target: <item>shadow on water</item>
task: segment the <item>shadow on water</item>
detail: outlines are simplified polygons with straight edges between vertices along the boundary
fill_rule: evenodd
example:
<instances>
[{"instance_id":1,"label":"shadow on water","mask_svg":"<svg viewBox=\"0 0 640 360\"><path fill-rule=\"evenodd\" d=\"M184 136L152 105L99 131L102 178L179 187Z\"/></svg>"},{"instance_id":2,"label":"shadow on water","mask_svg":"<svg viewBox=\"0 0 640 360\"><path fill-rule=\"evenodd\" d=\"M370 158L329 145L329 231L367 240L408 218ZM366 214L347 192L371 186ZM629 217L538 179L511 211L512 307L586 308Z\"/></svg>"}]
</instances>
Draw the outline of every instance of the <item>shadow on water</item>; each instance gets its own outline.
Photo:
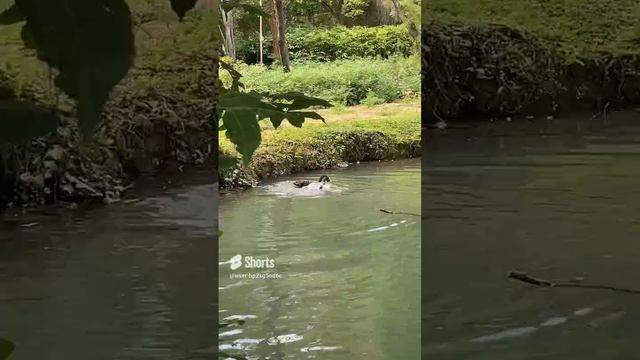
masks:
<instances>
[{"instance_id":1,"label":"shadow on water","mask_svg":"<svg viewBox=\"0 0 640 360\"><path fill-rule=\"evenodd\" d=\"M215 305L216 291L211 285L216 265L212 261L215 248L213 238L216 227L217 186L211 183L212 175L195 177L192 181L162 190L163 186L147 184L133 191L130 199L86 212L52 209L30 213L28 222L0 228L0 337L11 339L17 348L11 360L32 359L99 359L209 359L213 357L216 323Z\"/></svg>"},{"instance_id":2,"label":"shadow on water","mask_svg":"<svg viewBox=\"0 0 640 360\"><path fill-rule=\"evenodd\" d=\"M253 358L266 359L418 359L420 351L419 297L420 245L420 222L416 216L384 214L378 208L419 212L420 160L415 160L362 164L327 172L331 180L331 191L320 196L311 196L291 190L293 181L301 178L318 179L319 172L293 178L284 178L249 191L221 196L220 225L224 233L220 243L220 319L245 319L243 326L221 333L221 350L229 352L240 351ZM235 255L274 259L273 268L231 268ZM266 278L266 274L280 274L279 278ZM265 273L265 279L255 276Z\"/></svg>"},{"instance_id":3,"label":"shadow on water","mask_svg":"<svg viewBox=\"0 0 640 360\"><path fill-rule=\"evenodd\" d=\"M426 133L423 181L425 248L425 291L423 320L426 343L422 352L431 359L481 360L522 359L637 359L637 343L640 339L638 295L599 290L537 287L507 279L509 270L521 269L548 279L584 278L586 282L633 288L639 287L640 189L640 113L610 113L606 119L583 117L516 123L478 124L463 130Z\"/></svg>"}]
</instances>

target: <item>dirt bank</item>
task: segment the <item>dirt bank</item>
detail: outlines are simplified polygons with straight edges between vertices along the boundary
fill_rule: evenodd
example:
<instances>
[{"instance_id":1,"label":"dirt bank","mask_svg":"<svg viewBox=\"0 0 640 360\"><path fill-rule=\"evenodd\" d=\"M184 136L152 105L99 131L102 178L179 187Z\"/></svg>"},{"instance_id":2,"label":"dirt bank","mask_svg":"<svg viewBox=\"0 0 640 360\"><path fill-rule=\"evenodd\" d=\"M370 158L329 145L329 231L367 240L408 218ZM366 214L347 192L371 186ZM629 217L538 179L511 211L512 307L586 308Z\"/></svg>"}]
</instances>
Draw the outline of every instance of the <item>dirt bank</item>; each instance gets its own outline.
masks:
<instances>
[{"instance_id":1,"label":"dirt bank","mask_svg":"<svg viewBox=\"0 0 640 360\"><path fill-rule=\"evenodd\" d=\"M569 52L557 43L542 39L526 31L505 26L484 24L468 25L462 23L434 21L424 25L422 34L423 48L422 90L423 96L423 122L432 123L442 120L470 119L515 116L546 116L562 113L589 111L595 113L616 108L623 108L640 104L640 53L621 52L609 53L602 51L578 55Z\"/></svg>"}]
</instances>

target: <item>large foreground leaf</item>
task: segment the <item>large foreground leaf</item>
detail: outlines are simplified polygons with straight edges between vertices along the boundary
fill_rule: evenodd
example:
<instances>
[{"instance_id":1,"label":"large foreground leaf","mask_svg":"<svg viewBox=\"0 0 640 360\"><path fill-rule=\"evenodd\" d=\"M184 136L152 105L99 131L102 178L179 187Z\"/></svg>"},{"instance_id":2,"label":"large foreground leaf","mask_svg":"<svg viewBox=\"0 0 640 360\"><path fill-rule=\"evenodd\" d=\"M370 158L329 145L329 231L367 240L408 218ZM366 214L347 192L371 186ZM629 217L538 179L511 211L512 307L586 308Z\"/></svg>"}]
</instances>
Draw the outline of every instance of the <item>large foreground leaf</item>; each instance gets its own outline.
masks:
<instances>
[{"instance_id":1,"label":"large foreground leaf","mask_svg":"<svg viewBox=\"0 0 640 360\"><path fill-rule=\"evenodd\" d=\"M11 342L7 340L0 338L0 360L5 360L9 358L9 357L13 352L15 348L14 344Z\"/></svg>"},{"instance_id":2,"label":"large foreground leaf","mask_svg":"<svg viewBox=\"0 0 640 360\"><path fill-rule=\"evenodd\" d=\"M233 109L233 110L225 112L224 121L226 128L226 135L236 146L237 151L243 156L243 161L246 165L250 162L252 155L261 142L261 130L257 118L256 113L250 109Z\"/></svg>"},{"instance_id":3,"label":"large foreground leaf","mask_svg":"<svg viewBox=\"0 0 640 360\"><path fill-rule=\"evenodd\" d=\"M234 144L237 150L242 156L245 164L249 163L254 152L261 142L259 120L269 119L274 127L278 128L284 120L288 120L293 126L301 127L304 121L309 118L325 121L318 113L310 111L297 111L311 106L331 106L328 102L321 99L309 97L299 93L290 92L278 95L264 95L256 93L226 92L220 99L219 106L222 112L222 124L221 129L227 130L227 136Z\"/></svg>"},{"instance_id":4,"label":"large foreground leaf","mask_svg":"<svg viewBox=\"0 0 640 360\"><path fill-rule=\"evenodd\" d=\"M195 6L197 4L197 0L170 0L172 10L174 11L180 20L182 20L188 11L192 10Z\"/></svg>"},{"instance_id":5,"label":"large foreground leaf","mask_svg":"<svg viewBox=\"0 0 640 360\"><path fill-rule=\"evenodd\" d=\"M234 167L238 164L239 160L236 158L232 156L224 155L220 155L218 159L218 168L220 172Z\"/></svg>"},{"instance_id":6,"label":"large foreground leaf","mask_svg":"<svg viewBox=\"0 0 640 360\"><path fill-rule=\"evenodd\" d=\"M16 4L12 4L12 5L0 14L0 25L9 25L17 23L25 20L25 18Z\"/></svg>"},{"instance_id":7,"label":"large foreground leaf","mask_svg":"<svg viewBox=\"0 0 640 360\"><path fill-rule=\"evenodd\" d=\"M252 155L259 145L261 140L260 131L258 120L261 115L276 110L273 106L262 101L261 97L253 93L246 93L230 92L220 97L218 105L222 112L222 119L227 136L235 145L238 152L243 156L243 160L245 164L249 163Z\"/></svg>"},{"instance_id":8,"label":"large foreground leaf","mask_svg":"<svg viewBox=\"0 0 640 360\"><path fill-rule=\"evenodd\" d=\"M59 71L54 81L60 89L77 101L80 130L87 136L100 124L100 114L112 88L126 75L132 63L135 53L130 10L124 0L16 0L16 5L27 20L28 31L23 31L23 36L32 36L38 58Z\"/></svg>"},{"instance_id":9,"label":"large foreground leaf","mask_svg":"<svg viewBox=\"0 0 640 360\"><path fill-rule=\"evenodd\" d=\"M306 109L312 107L318 107L327 108L332 107L332 104L326 100L314 97L311 97L299 92L289 91L291 92L280 93L272 96L278 99L292 101L287 107L288 110L297 110Z\"/></svg>"},{"instance_id":10,"label":"large foreground leaf","mask_svg":"<svg viewBox=\"0 0 640 360\"><path fill-rule=\"evenodd\" d=\"M38 137L46 135L56 129L59 123L59 119L55 112L51 109L25 102L6 100L0 102L0 145L17 144L26 142Z\"/></svg>"}]
</instances>

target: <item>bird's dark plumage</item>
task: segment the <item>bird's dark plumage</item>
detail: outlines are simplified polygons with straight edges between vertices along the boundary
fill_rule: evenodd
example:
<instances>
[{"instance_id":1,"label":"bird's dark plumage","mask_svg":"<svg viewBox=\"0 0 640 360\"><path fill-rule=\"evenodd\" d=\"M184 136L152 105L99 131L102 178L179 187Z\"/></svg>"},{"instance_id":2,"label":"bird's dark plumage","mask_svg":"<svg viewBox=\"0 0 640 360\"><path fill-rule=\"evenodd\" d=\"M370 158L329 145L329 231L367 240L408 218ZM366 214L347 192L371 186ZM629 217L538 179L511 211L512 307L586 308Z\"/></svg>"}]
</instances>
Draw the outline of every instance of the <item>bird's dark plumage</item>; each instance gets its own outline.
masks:
<instances>
[{"instance_id":1,"label":"bird's dark plumage","mask_svg":"<svg viewBox=\"0 0 640 360\"><path fill-rule=\"evenodd\" d=\"M309 185L314 181L309 180L298 180L293 183L295 187L300 188L301 188L305 187ZM321 175L318 181L319 183L323 184L328 183L330 182L330 178L326 175Z\"/></svg>"}]
</instances>

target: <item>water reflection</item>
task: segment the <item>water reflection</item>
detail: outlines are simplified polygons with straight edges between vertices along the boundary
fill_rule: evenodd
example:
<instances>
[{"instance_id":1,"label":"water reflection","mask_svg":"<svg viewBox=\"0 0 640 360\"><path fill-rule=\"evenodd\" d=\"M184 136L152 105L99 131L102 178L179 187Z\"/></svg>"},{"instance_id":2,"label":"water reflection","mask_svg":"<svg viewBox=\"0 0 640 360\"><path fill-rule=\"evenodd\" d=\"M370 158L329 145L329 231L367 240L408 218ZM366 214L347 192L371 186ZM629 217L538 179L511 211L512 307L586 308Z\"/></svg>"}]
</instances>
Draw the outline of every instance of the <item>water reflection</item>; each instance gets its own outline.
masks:
<instances>
[{"instance_id":1,"label":"water reflection","mask_svg":"<svg viewBox=\"0 0 640 360\"><path fill-rule=\"evenodd\" d=\"M250 358L293 359L416 359L420 357L419 291L420 247L420 225L414 217L381 213L380 208L419 212L419 159L389 163L362 164L348 168L329 172L333 193L313 198L288 193L292 179L280 179L276 182L241 194L231 194L222 198L220 220L224 233L220 245L221 263L236 255L273 258L276 262L273 269L230 269L228 263L220 266L220 295L221 315L252 314L239 328L243 331L225 337L221 348L232 351L241 348ZM230 279L232 275L259 271L276 272L283 276L279 279ZM307 178L318 178L314 173Z\"/></svg>"},{"instance_id":2,"label":"water reflection","mask_svg":"<svg viewBox=\"0 0 640 360\"><path fill-rule=\"evenodd\" d=\"M506 273L514 269L525 269L544 278L586 278L588 282L635 288L640 247L636 245L640 232L637 216L640 206L640 191L635 181L640 175L640 152L637 147L640 140L640 116L634 112L608 115L607 122L587 117L509 124L486 124L445 134L431 133L427 139L423 183L425 222L425 283L431 284L423 301L429 311L423 315L425 337L428 341L423 351L430 359L483 360L519 359L630 359L636 357L635 343L640 339L637 323L640 313L635 295L586 289L540 288L509 280Z\"/></svg>"},{"instance_id":3,"label":"water reflection","mask_svg":"<svg viewBox=\"0 0 640 360\"><path fill-rule=\"evenodd\" d=\"M216 264L212 263L216 222L216 185L188 185L165 191L151 191L133 199L87 212L53 209L33 213L28 217L39 226L27 227L4 226L0 231L4 240L0 240L0 336L12 339L17 344L13 360L104 359L211 359L216 324L215 302L216 290L210 287ZM200 178L193 181L202 184L212 177L206 176L202 182Z\"/></svg>"}]
</instances>

